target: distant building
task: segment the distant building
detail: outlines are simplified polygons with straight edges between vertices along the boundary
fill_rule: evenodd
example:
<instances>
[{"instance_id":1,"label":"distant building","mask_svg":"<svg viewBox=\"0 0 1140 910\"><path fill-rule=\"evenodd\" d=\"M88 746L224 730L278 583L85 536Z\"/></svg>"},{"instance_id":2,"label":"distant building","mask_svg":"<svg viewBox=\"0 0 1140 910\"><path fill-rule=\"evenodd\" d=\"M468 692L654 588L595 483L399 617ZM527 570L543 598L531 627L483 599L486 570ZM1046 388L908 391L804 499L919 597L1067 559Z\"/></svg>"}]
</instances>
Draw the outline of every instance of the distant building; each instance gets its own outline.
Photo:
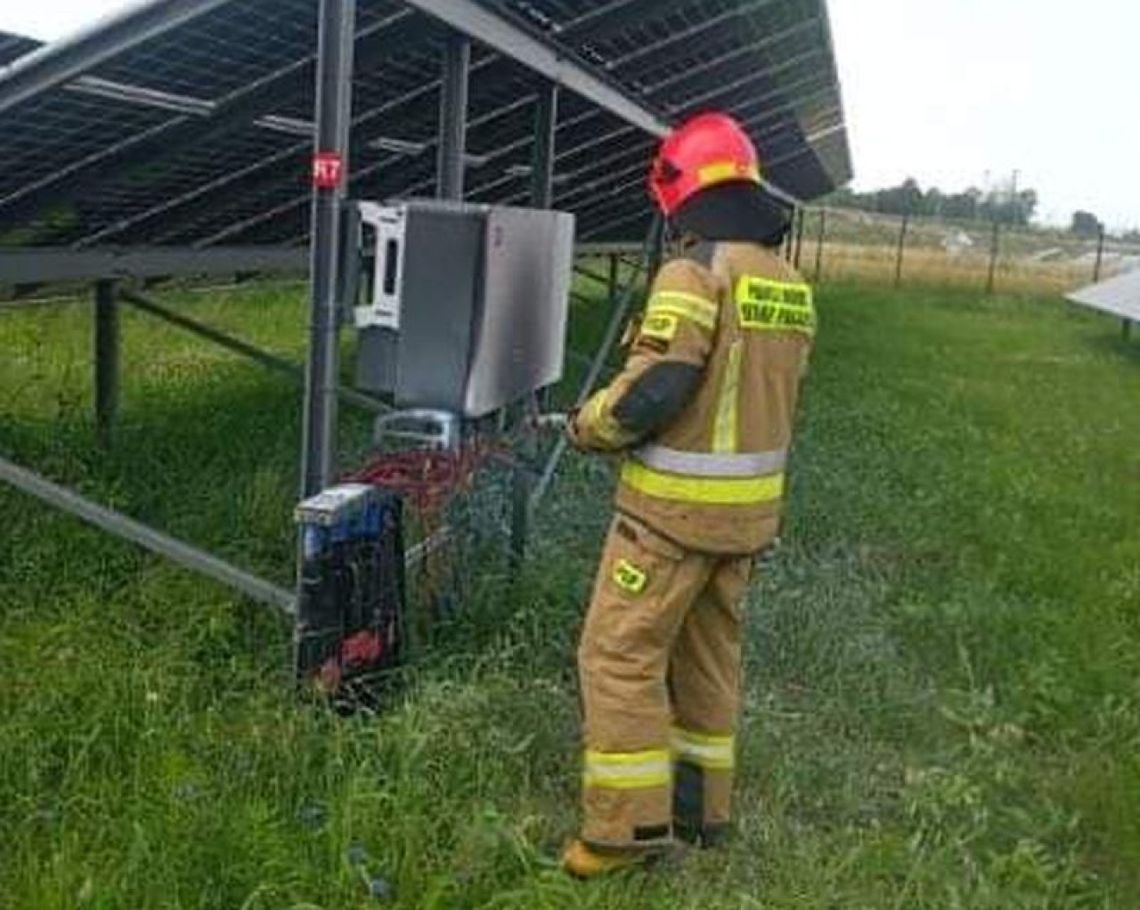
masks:
<instances>
[{"instance_id":1,"label":"distant building","mask_svg":"<svg viewBox=\"0 0 1140 910\"><path fill-rule=\"evenodd\" d=\"M956 256L971 249L975 246L973 239L965 231L959 230L953 233L947 234L942 241L942 246L950 256Z\"/></svg>"}]
</instances>

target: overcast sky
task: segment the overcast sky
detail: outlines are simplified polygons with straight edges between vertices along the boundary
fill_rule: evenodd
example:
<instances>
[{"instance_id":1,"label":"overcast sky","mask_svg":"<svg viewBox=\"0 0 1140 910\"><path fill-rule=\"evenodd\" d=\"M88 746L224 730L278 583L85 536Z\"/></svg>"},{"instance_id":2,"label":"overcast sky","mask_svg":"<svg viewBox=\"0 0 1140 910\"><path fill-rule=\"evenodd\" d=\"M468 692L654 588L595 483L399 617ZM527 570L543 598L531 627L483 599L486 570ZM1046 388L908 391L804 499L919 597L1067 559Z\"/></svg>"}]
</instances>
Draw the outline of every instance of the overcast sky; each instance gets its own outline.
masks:
<instances>
[{"instance_id":1,"label":"overcast sky","mask_svg":"<svg viewBox=\"0 0 1140 910\"><path fill-rule=\"evenodd\" d=\"M1140 227L1140 181L1132 171L1140 164L1140 123L1136 115L1138 38L1140 34L1140 1L1131 0L830 0L859 189L896 184L909 175L951 191L1008 178L1017 168L1021 185L1035 187L1042 196L1041 215L1052 221L1066 221L1075 208L1089 208L1113 226ZM0 0L0 29L52 40L128 4L122 0Z\"/></svg>"}]
</instances>

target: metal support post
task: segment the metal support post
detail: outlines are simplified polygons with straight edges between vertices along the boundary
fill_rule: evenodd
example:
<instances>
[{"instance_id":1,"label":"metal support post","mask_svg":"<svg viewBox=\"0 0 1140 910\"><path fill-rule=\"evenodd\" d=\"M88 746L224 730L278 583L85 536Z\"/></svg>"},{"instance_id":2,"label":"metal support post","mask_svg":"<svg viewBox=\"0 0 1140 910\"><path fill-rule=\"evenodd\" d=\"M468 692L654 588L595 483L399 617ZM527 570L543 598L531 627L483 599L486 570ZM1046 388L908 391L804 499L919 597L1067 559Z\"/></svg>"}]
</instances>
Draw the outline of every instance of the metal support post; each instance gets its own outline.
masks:
<instances>
[{"instance_id":1,"label":"metal support post","mask_svg":"<svg viewBox=\"0 0 1140 910\"><path fill-rule=\"evenodd\" d=\"M607 301L611 308L616 305L619 291L619 275L620 257L616 254L610 254L609 259L608 286Z\"/></svg>"},{"instance_id":2,"label":"metal support post","mask_svg":"<svg viewBox=\"0 0 1140 910\"><path fill-rule=\"evenodd\" d=\"M797 209L796 234L794 260L794 265L797 270L801 267L802 252L805 229L806 215L806 209L802 206Z\"/></svg>"},{"instance_id":3,"label":"metal support post","mask_svg":"<svg viewBox=\"0 0 1140 910\"><path fill-rule=\"evenodd\" d=\"M1000 224L996 219L993 223L992 231L991 250L989 267L986 290L986 295L992 295L995 289L996 279L996 270L1000 244Z\"/></svg>"},{"instance_id":4,"label":"metal support post","mask_svg":"<svg viewBox=\"0 0 1140 910\"><path fill-rule=\"evenodd\" d=\"M1104 224L1100 224L1098 234L1098 239L1095 263L1093 277L1093 284L1100 283L1101 278L1106 235L1106 230Z\"/></svg>"},{"instance_id":5,"label":"metal support post","mask_svg":"<svg viewBox=\"0 0 1140 910\"><path fill-rule=\"evenodd\" d=\"M454 33L447 39L443 64L437 167L437 198L462 201L464 191L464 175L468 98L468 79L470 63L470 41L465 35Z\"/></svg>"},{"instance_id":6,"label":"metal support post","mask_svg":"<svg viewBox=\"0 0 1140 910\"><path fill-rule=\"evenodd\" d=\"M532 161L531 205L536 208L549 209L553 204L553 185L555 158L555 143L558 115L559 87L552 83L546 83L539 90L535 115L535 132Z\"/></svg>"},{"instance_id":7,"label":"metal support post","mask_svg":"<svg viewBox=\"0 0 1140 910\"><path fill-rule=\"evenodd\" d=\"M539 89L535 115L535 131L532 164L531 204L534 208L549 209L553 203L553 185L558 98L558 87L548 82ZM532 432L526 435L520 449L521 463L515 465L512 472L512 503L510 533L510 556L512 569L517 570L524 561L530 521L530 508L533 480L529 464L537 455L536 435ZM549 405L548 390L543 390L536 395L529 397L520 410L520 417L524 422Z\"/></svg>"},{"instance_id":8,"label":"metal support post","mask_svg":"<svg viewBox=\"0 0 1140 910\"><path fill-rule=\"evenodd\" d=\"M94 391L96 429L100 444L106 446L110 444L119 401L120 350L121 335L120 328L120 317L113 281L103 280L95 283L94 335L95 360Z\"/></svg>"},{"instance_id":9,"label":"metal support post","mask_svg":"<svg viewBox=\"0 0 1140 910\"><path fill-rule=\"evenodd\" d=\"M826 235L826 219L827 211L824 207L819 210L820 218L814 272L814 283L820 283L822 272L824 246Z\"/></svg>"},{"instance_id":10,"label":"metal support post","mask_svg":"<svg viewBox=\"0 0 1140 910\"><path fill-rule=\"evenodd\" d=\"M896 288L901 285L906 241L908 232L910 217L910 213L908 212L903 215L900 229L897 247L897 251L895 277L894 283Z\"/></svg>"},{"instance_id":11,"label":"metal support post","mask_svg":"<svg viewBox=\"0 0 1140 910\"><path fill-rule=\"evenodd\" d=\"M311 309L308 357L306 371L302 496L314 495L329 484L336 472L338 363L338 304L341 216L348 165L348 136L350 122L356 0L320 0L319 47L316 88L316 135L314 165L314 188L311 219Z\"/></svg>"}]
</instances>

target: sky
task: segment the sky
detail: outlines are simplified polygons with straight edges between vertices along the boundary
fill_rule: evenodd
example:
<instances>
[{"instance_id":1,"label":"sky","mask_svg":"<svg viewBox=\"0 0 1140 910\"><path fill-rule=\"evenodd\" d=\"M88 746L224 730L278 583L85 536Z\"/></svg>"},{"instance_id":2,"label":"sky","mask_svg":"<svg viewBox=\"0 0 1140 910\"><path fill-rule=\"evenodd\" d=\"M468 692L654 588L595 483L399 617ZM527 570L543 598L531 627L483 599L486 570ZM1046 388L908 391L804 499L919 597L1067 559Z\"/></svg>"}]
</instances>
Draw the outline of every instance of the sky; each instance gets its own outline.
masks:
<instances>
[{"instance_id":1,"label":"sky","mask_svg":"<svg viewBox=\"0 0 1140 910\"><path fill-rule=\"evenodd\" d=\"M1041 198L1040 219L1065 224L1076 209L1089 209L1113 228L1140 227L1140 181L1131 171L1140 164L1140 120L1137 116L1136 54L1140 54L1140 1L1124 0L829 0L853 153L857 190L896 185L909 176L949 192L1007 182L1017 170L1019 186L1036 188ZM0 29L46 40L58 38L128 4L122 0L44 0L34 3L0 1Z\"/></svg>"}]
</instances>

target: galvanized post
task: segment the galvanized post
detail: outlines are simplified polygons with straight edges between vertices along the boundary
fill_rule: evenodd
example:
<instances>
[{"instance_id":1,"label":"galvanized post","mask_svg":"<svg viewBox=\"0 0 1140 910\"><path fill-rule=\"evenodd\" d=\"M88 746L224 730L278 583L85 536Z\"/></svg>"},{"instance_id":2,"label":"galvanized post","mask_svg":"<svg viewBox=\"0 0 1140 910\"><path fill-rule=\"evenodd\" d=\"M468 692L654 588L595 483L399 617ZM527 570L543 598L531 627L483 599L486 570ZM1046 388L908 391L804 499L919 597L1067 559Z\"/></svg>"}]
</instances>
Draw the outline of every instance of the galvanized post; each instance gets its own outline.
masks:
<instances>
[{"instance_id":1,"label":"galvanized post","mask_svg":"<svg viewBox=\"0 0 1140 910\"><path fill-rule=\"evenodd\" d=\"M535 129L531 177L531 204L534 208L547 209L553 205L553 185L558 98L558 87L552 83L546 83L539 90L535 115ZM512 503L510 533L510 560L512 569L517 570L524 560L529 529L530 507L533 483L530 462L536 457L537 447L533 432L528 432L520 448L520 455L524 463L515 465L512 474ZM524 402L520 418L526 421L548 405L549 397L546 389Z\"/></svg>"},{"instance_id":2,"label":"galvanized post","mask_svg":"<svg viewBox=\"0 0 1140 910\"><path fill-rule=\"evenodd\" d=\"M464 191L464 177L468 96L468 80L470 61L470 41L465 35L454 33L448 37L444 54L440 111L437 168L437 198L462 201Z\"/></svg>"},{"instance_id":3,"label":"galvanized post","mask_svg":"<svg viewBox=\"0 0 1140 910\"><path fill-rule=\"evenodd\" d=\"M317 127L313 170L314 186L311 219L311 306L308 355L306 367L302 495L310 497L329 485L336 473L338 370L338 299L342 210L348 164L356 0L321 0L316 91L316 115Z\"/></svg>"},{"instance_id":4,"label":"galvanized post","mask_svg":"<svg viewBox=\"0 0 1140 910\"><path fill-rule=\"evenodd\" d=\"M1104 224L1099 224L1098 241L1093 277L1093 283L1099 283L1101 278L1106 235Z\"/></svg>"},{"instance_id":5,"label":"galvanized post","mask_svg":"<svg viewBox=\"0 0 1140 910\"><path fill-rule=\"evenodd\" d=\"M535 135L532 158L531 205L536 208L549 209L553 204L553 185L555 158L555 143L558 114L559 90L555 83L546 83L539 89L535 115Z\"/></svg>"},{"instance_id":6,"label":"galvanized post","mask_svg":"<svg viewBox=\"0 0 1140 910\"><path fill-rule=\"evenodd\" d=\"M794 265L797 270L801 265L802 252L806 220L806 209L802 206L797 209L797 220Z\"/></svg>"},{"instance_id":7,"label":"galvanized post","mask_svg":"<svg viewBox=\"0 0 1140 910\"><path fill-rule=\"evenodd\" d=\"M119 400L120 348L120 313L113 280L101 280L95 284L94 333L95 362L94 385L94 400L97 437L101 445L108 446L111 441Z\"/></svg>"},{"instance_id":8,"label":"galvanized post","mask_svg":"<svg viewBox=\"0 0 1140 910\"><path fill-rule=\"evenodd\" d=\"M895 276L895 287L898 288L901 284L906 241L909 225L910 213L908 212L903 215L901 224L897 247L896 267Z\"/></svg>"},{"instance_id":9,"label":"galvanized post","mask_svg":"<svg viewBox=\"0 0 1140 910\"><path fill-rule=\"evenodd\" d=\"M821 281L824 247L826 236L826 216L827 212L825 208L821 208L819 212L820 217L814 273L814 283Z\"/></svg>"},{"instance_id":10,"label":"galvanized post","mask_svg":"<svg viewBox=\"0 0 1140 910\"><path fill-rule=\"evenodd\" d=\"M996 280L996 269L999 252L1000 238L1000 223L995 219L993 223L990 261L986 289L986 294L991 295L994 293Z\"/></svg>"}]
</instances>

